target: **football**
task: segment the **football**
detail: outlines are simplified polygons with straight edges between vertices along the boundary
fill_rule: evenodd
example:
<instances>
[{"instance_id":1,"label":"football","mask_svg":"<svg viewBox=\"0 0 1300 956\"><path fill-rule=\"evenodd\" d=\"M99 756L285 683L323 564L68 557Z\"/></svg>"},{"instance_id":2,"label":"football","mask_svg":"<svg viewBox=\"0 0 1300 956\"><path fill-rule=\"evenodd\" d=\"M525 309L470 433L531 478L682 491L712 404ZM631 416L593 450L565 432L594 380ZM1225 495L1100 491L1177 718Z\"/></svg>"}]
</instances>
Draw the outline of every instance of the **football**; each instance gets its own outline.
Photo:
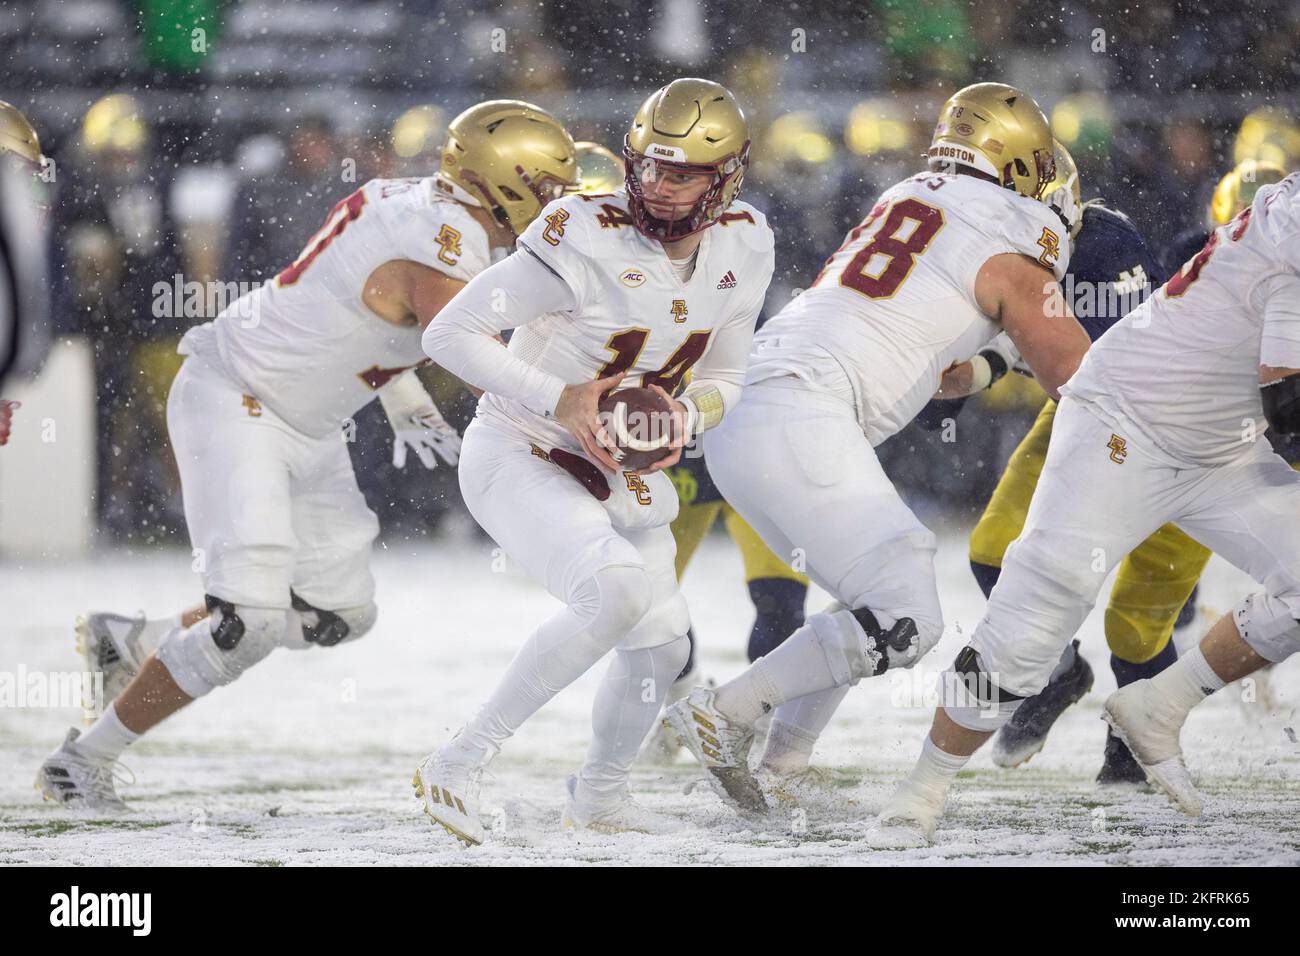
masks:
<instances>
[{"instance_id":1,"label":"football","mask_svg":"<svg viewBox=\"0 0 1300 956\"><path fill-rule=\"evenodd\" d=\"M618 444L618 452L613 456L625 470L638 470L647 468L668 455L672 434L672 410L667 401L656 392L648 388L634 387L606 392L598 404L601 421L609 435Z\"/></svg>"}]
</instances>

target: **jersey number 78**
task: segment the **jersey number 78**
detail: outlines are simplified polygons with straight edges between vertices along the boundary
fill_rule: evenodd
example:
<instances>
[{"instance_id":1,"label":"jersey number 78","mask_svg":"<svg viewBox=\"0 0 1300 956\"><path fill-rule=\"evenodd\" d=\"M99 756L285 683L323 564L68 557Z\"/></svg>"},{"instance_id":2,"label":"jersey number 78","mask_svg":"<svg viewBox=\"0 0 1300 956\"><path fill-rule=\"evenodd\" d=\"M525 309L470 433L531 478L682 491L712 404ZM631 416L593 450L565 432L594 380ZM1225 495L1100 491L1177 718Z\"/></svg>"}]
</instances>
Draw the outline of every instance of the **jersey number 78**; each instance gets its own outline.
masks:
<instances>
[{"instance_id":1,"label":"jersey number 78","mask_svg":"<svg viewBox=\"0 0 1300 956\"><path fill-rule=\"evenodd\" d=\"M845 266L839 277L839 284L872 299L886 299L894 296L913 268L916 257L924 252L945 223L941 209L912 198L908 198L883 207L878 205L865 220L851 232L835 255L845 251L859 240L863 233L880 221L880 227ZM812 285L820 284L827 272L824 268ZM900 237L910 222L912 227L904 239ZM869 273L874 258L877 263L875 269Z\"/></svg>"}]
</instances>

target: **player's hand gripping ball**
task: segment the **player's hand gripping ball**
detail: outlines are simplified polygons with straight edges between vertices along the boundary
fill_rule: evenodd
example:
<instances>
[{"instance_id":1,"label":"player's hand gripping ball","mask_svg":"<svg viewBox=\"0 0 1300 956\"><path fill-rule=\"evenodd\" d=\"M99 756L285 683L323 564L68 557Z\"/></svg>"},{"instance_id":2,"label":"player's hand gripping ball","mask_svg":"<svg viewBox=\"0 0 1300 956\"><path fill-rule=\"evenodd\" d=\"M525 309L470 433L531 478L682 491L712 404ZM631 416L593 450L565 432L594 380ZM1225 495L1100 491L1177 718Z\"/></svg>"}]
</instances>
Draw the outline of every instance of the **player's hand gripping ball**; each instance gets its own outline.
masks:
<instances>
[{"instance_id":1,"label":"player's hand gripping ball","mask_svg":"<svg viewBox=\"0 0 1300 956\"><path fill-rule=\"evenodd\" d=\"M650 388L635 387L606 392L597 405L601 421L608 435L617 443L618 449L613 455L621 468L631 471L647 468L670 454L674 427L674 413L669 401Z\"/></svg>"}]
</instances>

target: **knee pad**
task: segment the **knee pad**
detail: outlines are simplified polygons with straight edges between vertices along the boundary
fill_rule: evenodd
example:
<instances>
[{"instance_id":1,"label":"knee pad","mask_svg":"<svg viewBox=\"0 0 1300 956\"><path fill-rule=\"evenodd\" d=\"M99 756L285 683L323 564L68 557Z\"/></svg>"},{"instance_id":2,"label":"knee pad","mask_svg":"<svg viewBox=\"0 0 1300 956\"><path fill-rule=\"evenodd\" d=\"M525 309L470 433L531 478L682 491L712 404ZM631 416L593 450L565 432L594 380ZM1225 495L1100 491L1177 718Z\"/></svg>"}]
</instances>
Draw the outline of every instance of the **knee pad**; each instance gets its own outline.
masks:
<instances>
[{"instance_id":1,"label":"knee pad","mask_svg":"<svg viewBox=\"0 0 1300 956\"><path fill-rule=\"evenodd\" d=\"M1242 639L1260 656L1274 663L1280 662L1300 650L1300 620L1293 616L1294 612L1290 606L1281 599L1265 593L1256 593L1245 598L1234 611L1234 622Z\"/></svg>"},{"instance_id":2,"label":"knee pad","mask_svg":"<svg viewBox=\"0 0 1300 956\"><path fill-rule=\"evenodd\" d=\"M193 698L201 697L216 687L232 683L245 670L265 657L280 643L286 628L287 612L283 609L257 608L234 604L209 595L206 599L211 615L187 629L172 631L159 645L157 655L181 690Z\"/></svg>"},{"instance_id":3,"label":"knee pad","mask_svg":"<svg viewBox=\"0 0 1300 956\"><path fill-rule=\"evenodd\" d=\"M651 607L653 592L653 581L643 566L607 566L596 572L590 580L590 586L584 586L571 604L576 614L590 617L589 630L594 639L610 648L620 644L647 614Z\"/></svg>"},{"instance_id":4,"label":"knee pad","mask_svg":"<svg viewBox=\"0 0 1300 956\"><path fill-rule=\"evenodd\" d=\"M959 726L969 730L992 733L998 730L1008 721L1025 698L1000 689L984 669L981 659L975 649L968 646L961 651L953 664L941 677L941 705L949 718Z\"/></svg>"},{"instance_id":5,"label":"knee pad","mask_svg":"<svg viewBox=\"0 0 1300 956\"><path fill-rule=\"evenodd\" d=\"M809 616L806 624L812 628L838 686L854 683L864 677L879 676L890 668L911 667L937 642L942 628L927 627L923 634L911 617L899 617L887 628L883 627L874 613L867 608L847 609L835 602L823 612Z\"/></svg>"},{"instance_id":6,"label":"knee pad","mask_svg":"<svg viewBox=\"0 0 1300 956\"><path fill-rule=\"evenodd\" d=\"M377 618L377 606L372 602L362 606L331 611L315 607L296 594L291 592L292 606L284 641L284 646L297 650L307 649L313 647L333 647L362 637L372 628Z\"/></svg>"}]
</instances>

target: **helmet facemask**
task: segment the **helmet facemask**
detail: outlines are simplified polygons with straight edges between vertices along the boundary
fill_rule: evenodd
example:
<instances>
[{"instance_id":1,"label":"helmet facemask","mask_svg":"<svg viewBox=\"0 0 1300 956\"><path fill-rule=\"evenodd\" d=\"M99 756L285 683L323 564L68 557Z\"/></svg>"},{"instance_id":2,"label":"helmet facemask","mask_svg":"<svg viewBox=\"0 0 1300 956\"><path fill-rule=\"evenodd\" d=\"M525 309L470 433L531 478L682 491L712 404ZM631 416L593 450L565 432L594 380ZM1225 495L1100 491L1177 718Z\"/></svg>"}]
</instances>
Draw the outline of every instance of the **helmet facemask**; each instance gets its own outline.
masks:
<instances>
[{"instance_id":1,"label":"helmet facemask","mask_svg":"<svg viewBox=\"0 0 1300 956\"><path fill-rule=\"evenodd\" d=\"M749 142L745 143L739 151L715 163L700 164L651 158L633 148L626 137L623 152L628 207L637 230L648 238L664 242L680 240L704 230L717 221L737 196L748 166ZM642 184L645 179L652 181L663 172L710 175L714 180L701 196L689 203L675 203L660 199L653 200L654 205L671 207L682 215L669 219L654 217L648 209Z\"/></svg>"}]
</instances>

